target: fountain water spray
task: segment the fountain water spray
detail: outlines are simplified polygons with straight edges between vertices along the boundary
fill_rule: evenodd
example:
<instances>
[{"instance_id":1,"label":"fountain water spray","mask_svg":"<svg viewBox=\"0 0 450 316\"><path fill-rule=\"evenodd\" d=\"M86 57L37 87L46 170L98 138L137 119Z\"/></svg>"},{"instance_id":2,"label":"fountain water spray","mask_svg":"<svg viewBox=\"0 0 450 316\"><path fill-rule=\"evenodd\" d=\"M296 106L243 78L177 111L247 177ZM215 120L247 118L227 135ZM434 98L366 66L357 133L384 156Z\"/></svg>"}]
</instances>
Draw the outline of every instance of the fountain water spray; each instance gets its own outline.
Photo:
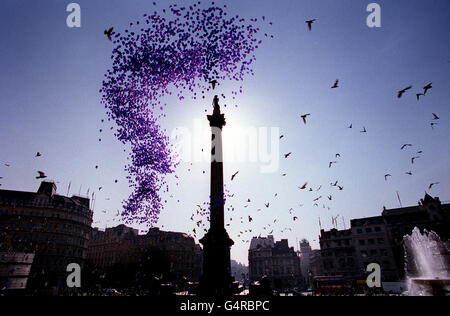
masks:
<instances>
[{"instance_id":1,"label":"fountain water spray","mask_svg":"<svg viewBox=\"0 0 450 316\"><path fill-rule=\"evenodd\" d=\"M449 250L445 244L436 233L426 231L422 234L419 228L415 228L410 236L404 236L404 242L405 252L406 272L408 283L408 292L410 296L422 296L445 295L450 293L450 289Z\"/></svg>"}]
</instances>

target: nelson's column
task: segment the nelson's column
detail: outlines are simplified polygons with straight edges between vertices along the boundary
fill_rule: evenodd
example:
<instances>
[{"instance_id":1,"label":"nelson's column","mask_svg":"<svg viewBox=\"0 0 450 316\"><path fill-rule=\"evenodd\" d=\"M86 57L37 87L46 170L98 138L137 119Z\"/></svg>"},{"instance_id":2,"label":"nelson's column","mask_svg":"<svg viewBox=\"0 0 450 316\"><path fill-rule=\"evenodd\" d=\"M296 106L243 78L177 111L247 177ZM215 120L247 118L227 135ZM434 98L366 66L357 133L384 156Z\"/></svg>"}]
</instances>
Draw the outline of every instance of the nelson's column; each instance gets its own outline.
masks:
<instances>
[{"instance_id":1,"label":"nelson's column","mask_svg":"<svg viewBox=\"0 0 450 316\"><path fill-rule=\"evenodd\" d=\"M226 125L224 114L221 114L219 103L219 98L215 96L213 102L214 109L213 114L207 116L211 127L212 133L211 170L210 205L210 229L200 241L203 246L203 274L200 281L200 294L209 296L224 295L230 295L232 281L231 277L230 258L230 248L234 243L230 238L224 226L224 207L225 201L224 196L223 173L222 128Z\"/></svg>"}]
</instances>

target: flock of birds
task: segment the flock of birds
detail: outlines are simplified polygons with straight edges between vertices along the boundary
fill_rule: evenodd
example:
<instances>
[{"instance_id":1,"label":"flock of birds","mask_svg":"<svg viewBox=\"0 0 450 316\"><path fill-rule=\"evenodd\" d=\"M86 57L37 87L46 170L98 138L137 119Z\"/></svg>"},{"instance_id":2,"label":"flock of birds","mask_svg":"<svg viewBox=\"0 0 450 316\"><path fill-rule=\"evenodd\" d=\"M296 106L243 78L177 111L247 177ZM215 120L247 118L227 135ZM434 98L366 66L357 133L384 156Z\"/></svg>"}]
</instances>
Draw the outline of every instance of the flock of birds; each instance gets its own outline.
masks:
<instances>
[{"instance_id":1,"label":"flock of birds","mask_svg":"<svg viewBox=\"0 0 450 316\"><path fill-rule=\"evenodd\" d=\"M329 184L330 188L335 188L335 192L320 194L324 189L323 185L314 188L307 182L297 188L301 191L305 191L310 192L316 196L313 200L313 207L331 210L331 206L327 205L326 201L333 201L334 197L336 193L344 190L344 186L337 180ZM257 230L257 227L250 227L258 213L271 207L271 200L263 205L265 206L256 209L256 215L251 214L238 217L238 222L242 225L246 225L238 227L247 227L247 229L241 229L236 236L244 243L249 243ZM196 226L192 231L195 238L199 238L199 231L207 232L208 223L210 219L209 215L205 221L204 216L209 214L209 203L204 203L203 206L197 204L197 209L192 213L190 219ZM278 217L281 215L276 214L274 219L262 227L265 234L272 235L275 229L275 224L280 222ZM431 82L423 87L423 91L416 94L417 100L420 101L421 97L425 97L433 87ZM328 168L332 168L338 162L342 155L339 152L334 155L335 160L329 161ZM294 208L290 208L288 211L293 224L299 220L299 216L295 214ZM411 158L411 165L414 165L415 161L420 158L424 151L420 150ZM433 118L431 124L432 129L438 124L437 121L441 119L436 113L432 113ZM308 113L300 115L302 121L306 126L312 114ZM403 97L405 93L414 87L410 86L399 91L397 95L399 99ZM331 216L332 225L336 228L339 226L338 220L341 216ZM292 227L278 227L281 234L288 231L292 232ZM312 29L312 24L318 20L316 19L305 21L310 32ZM338 89L341 80L337 79L330 89ZM231 182L235 181L240 171L236 171L231 177ZM231 204L226 211L233 213L237 209ZM411 144L405 144L399 149L404 150L414 146ZM248 198L244 207L245 210L250 206L252 199ZM438 182L433 182L428 187L429 191L435 186L441 184ZM390 173L383 175L386 182L393 176ZM225 225L229 227L236 217L229 217L229 223ZM364 125L360 132L364 134L369 132ZM283 155L286 160L294 153L290 152ZM406 175L413 176L412 171L406 171ZM210 82L214 87L218 84L216 80L214 83ZM349 124L348 129L353 129L353 124ZM345 218L342 216L342 221L345 228ZM319 216L319 226L322 228L321 220ZM226 196L229 198L233 198L235 194ZM274 193L274 198L278 197L278 193ZM280 140L286 137L281 135ZM299 207L304 207L304 204L300 204ZM283 173L284 178L287 174Z\"/></svg>"},{"instance_id":2,"label":"flock of birds","mask_svg":"<svg viewBox=\"0 0 450 316\"><path fill-rule=\"evenodd\" d=\"M321 207L325 209L332 210L326 201L333 201L335 193L345 190L343 185L337 180L328 184L330 188L334 188L335 192L325 192L325 186L321 184L317 187L310 186L308 180L297 187L301 191L306 191L314 194L313 207ZM241 229L237 237L244 243L249 243L251 238L256 233L256 228L249 228L251 222L254 223L254 218L261 212L270 208L272 201L267 201L263 207L257 208L255 214L248 214L241 216L230 216L228 226L237 219L242 225L247 224L239 227L249 227L246 229ZM194 224L195 228L192 229L193 236L199 239L201 231L207 232L210 219L209 214L210 202L206 202L201 205L199 204L191 215L190 219ZM275 218L261 228L269 235L273 233L275 229L275 225L280 222L279 218ZM417 102L426 96L433 87L431 82L423 87L423 91L416 93ZM288 211L293 224L300 220L299 216L294 208L290 208ZM341 158L341 153L336 153L328 165L329 169L338 163ZM304 125L308 125L308 119L312 116L311 112L306 114L301 114L300 118ZM414 86L410 86L398 91L397 98L401 98ZM432 129L438 125L439 117L436 113L432 113L433 118L431 124ZM423 151L419 150L411 159L411 165L414 165L415 161L420 158ZM103 32L111 42L114 28L112 27ZM318 19L312 19L304 22L308 25L308 30L312 32L312 26ZM44 179L48 176L42 171L37 171L36 179ZM241 171L236 171L230 178L231 182L236 181ZM249 208L252 204L252 198L248 197L245 201L245 209ZM216 79L209 82L213 90L220 84ZM331 89L338 89L341 80L337 79L331 87ZM229 205L226 210L230 213L236 212L236 208L232 205ZM336 227L339 216L332 216L332 224ZM234 194L225 191L225 199L234 198ZM282 227L279 232L292 231L292 227ZM411 144L405 144L399 149L404 150L414 146ZM389 172L384 175L385 182L393 177ZM431 190L435 186L439 185L439 182L433 182L427 187ZM294 153L290 152L283 155L285 159L289 159ZM364 125L359 133L369 133ZM117 212L115 221L119 221L120 215L120 211ZM37 151L35 158L42 157L41 153ZM412 171L408 171L404 174L411 176L413 175ZM8 162L3 164L9 168L12 164ZM349 124L348 129L353 129L353 124ZM274 193L273 198L277 198L279 193ZM101 191L104 187L100 186L97 191ZM281 135L280 140L286 137ZM300 204L299 207L304 207L304 204ZM283 177L288 176L284 172ZM0 180L4 179L0 175ZM118 183L118 179L113 182ZM101 212L106 214L106 210ZM98 164L95 169L99 168ZM321 226L320 217L319 224Z\"/></svg>"}]
</instances>

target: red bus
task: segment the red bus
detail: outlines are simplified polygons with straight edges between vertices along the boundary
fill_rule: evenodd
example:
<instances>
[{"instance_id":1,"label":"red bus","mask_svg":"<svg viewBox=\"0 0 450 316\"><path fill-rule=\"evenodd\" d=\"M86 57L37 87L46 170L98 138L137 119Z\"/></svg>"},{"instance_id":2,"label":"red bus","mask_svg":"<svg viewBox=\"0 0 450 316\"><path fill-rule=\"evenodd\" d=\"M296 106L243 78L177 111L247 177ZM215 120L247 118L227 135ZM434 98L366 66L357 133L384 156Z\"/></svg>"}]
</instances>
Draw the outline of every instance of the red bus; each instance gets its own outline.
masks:
<instances>
[{"instance_id":1,"label":"red bus","mask_svg":"<svg viewBox=\"0 0 450 316\"><path fill-rule=\"evenodd\" d=\"M327 295L332 294L330 295L350 294L352 291L352 282L348 280L343 276L318 276L313 278L313 287L312 289L314 294L319 295Z\"/></svg>"}]
</instances>

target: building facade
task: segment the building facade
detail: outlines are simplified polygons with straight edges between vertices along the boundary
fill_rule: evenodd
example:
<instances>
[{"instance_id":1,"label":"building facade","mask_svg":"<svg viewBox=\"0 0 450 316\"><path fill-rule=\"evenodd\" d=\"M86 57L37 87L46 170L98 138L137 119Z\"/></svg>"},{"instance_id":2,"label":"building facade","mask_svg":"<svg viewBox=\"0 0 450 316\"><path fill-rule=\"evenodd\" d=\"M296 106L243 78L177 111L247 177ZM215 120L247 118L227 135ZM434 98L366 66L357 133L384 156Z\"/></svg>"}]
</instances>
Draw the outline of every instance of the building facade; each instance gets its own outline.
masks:
<instances>
[{"instance_id":1,"label":"building facade","mask_svg":"<svg viewBox=\"0 0 450 316\"><path fill-rule=\"evenodd\" d=\"M321 231L320 243L321 247L321 258L323 265L322 276L343 276L347 278L365 279L367 266L372 263L380 264L383 282L394 282L403 280L405 276L405 253L403 241L403 237L411 234L415 226L421 230L433 231L439 235L443 241L448 243L450 235L450 204L442 204L439 198L433 198L427 194L425 198L420 200L419 205L390 210L384 209L381 216L351 220L351 228L347 230L339 230ZM450 257L447 250L445 254L448 262L450 262Z\"/></svg>"},{"instance_id":2,"label":"building facade","mask_svg":"<svg viewBox=\"0 0 450 316\"><path fill-rule=\"evenodd\" d=\"M322 260L324 276L343 276L347 278L353 278L358 276L359 272L357 268L356 255L356 250L351 229L343 230L332 229L331 231L321 231L320 242Z\"/></svg>"},{"instance_id":3,"label":"building facade","mask_svg":"<svg viewBox=\"0 0 450 316\"><path fill-rule=\"evenodd\" d=\"M49 182L42 182L37 193L16 191L0 190L0 236L3 246L7 251L29 253L35 254L29 277L28 287L32 289L60 289L66 286L67 273L66 269L69 264L76 263L82 267L84 263L91 226L93 213L90 209L90 199L74 196L70 198L56 194L56 184Z\"/></svg>"},{"instance_id":4,"label":"building facade","mask_svg":"<svg viewBox=\"0 0 450 316\"><path fill-rule=\"evenodd\" d=\"M108 228L104 231L94 228L91 234L87 254L88 261L98 268L104 271L116 264L126 265L133 264L138 264L141 260L146 250L153 249L158 249L166 256L171 274L178 280L185 278L190 281L198 281L201 274L202 258L202 252L200 246L196 244L193 238L183 233L169 232L160 231L158 228L153 228L145 235L139 235L138 230L122 225L112 228Z\"/></svg>"},{"instance_id":5,"label":"building facade","mask_svg":"<svg viewBox=\"0 0 450 316\"><path fill-rule=\"evenodd\" d=\"M0 252L0 293L8 291L21 291L26 289L29 276L31 268L34 258L34 254L19 253L13 252Z\"/></svg>"},{"instance_id":6,"label":"building facade","mask_svg":"<svg viewBox=\"0 0 450 316\"><path fill-rule=\"evenodd\" d=\"M298 254L294 251L293 247L289 247L287 239L275 242L273 236L269 236L266 238L254 238L252 239L249 251L249 274L250 282L260 281L265 276L267 276L271 283L272 288L277 289L286 289L295 287L303 284L303 280L301 272L300 261Z\"/></svg>"},{"instance_id":7,"label":"building facade","mask_svg":"<svg viewBox=\"0 0 450 316\"><path fill-rule=\"evenodd\" d=\"M308 286L309 286L310 282L311 264L311 257L312 249L309 243L306 239L303 239L300 243L300 250L301 270L304 284Z\"/></svg>"}]
</instances>

